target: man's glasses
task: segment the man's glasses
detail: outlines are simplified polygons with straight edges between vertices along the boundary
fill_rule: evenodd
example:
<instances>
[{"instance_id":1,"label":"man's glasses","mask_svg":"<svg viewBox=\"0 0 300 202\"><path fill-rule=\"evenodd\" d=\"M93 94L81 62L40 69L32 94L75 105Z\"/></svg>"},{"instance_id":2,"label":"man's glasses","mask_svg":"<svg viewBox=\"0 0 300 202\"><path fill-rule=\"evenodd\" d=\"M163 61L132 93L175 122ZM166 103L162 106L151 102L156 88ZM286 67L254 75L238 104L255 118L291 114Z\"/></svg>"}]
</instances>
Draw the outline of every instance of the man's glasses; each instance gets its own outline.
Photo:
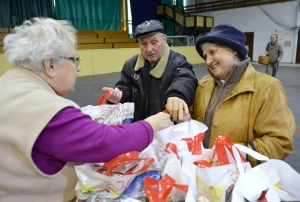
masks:
<instances>
[{"instance_id":1,"label":"man's glasses","mask_svg":"<svg viewBox=\"0 0 300 202\"><path fill-rule=\"evenodd\" d=\"M76 65L76 69L77 68L81 60L81 59L80 55L79 57L59 57L61 58L68 59L66 60L70 60Z\"/></svg>"}]
</instances>

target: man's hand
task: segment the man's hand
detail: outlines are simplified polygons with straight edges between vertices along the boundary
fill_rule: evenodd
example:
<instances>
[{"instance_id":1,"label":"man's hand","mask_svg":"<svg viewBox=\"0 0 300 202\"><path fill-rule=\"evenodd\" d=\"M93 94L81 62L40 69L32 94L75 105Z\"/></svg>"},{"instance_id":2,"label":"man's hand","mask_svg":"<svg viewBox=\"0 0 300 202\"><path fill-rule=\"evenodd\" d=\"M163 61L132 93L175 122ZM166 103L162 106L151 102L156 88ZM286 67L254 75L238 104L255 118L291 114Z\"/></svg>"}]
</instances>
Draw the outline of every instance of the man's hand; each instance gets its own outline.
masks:
<instances>
[{"instance_id":1,"label":"man's hand","mask_svg":"<svg viewBox=\"0 0 300 202\"><path fill-rule=\"evenodd\" d=\"M191 119L191 116L189 112L185 112L184 110L183 114L183 118L181 119L178 118L176 122L177 123L182 123L188 121L192 120Z\"/></svg>"},{"instance_id":2,"label":"man's hand","mask_svg":"<svg viewBox=\"0 0 300 202\"><path fill-rule=\"evenodd\" d=\"M188 106L185 101L180 98L176 97L169 97L165 106L171 116L173 121L179 122L183 122L183 121L184 116L186 120L187 117L186 116L188 113L189 115Z\"/></svg>"},{"instance_id":3,"label":"man's hand","mask_svg":"<svg viewBox=\"0 0 300 202\"><path fill-rule=\"evenodd\" d=\"M108 101L109 101L116 104L119 103L122 97L122 91L121 91L117 88L114 89L109 87L104 87L101 89L105 92L109 91L110 92L108 96Z\"/></svg>"}]
</instances>

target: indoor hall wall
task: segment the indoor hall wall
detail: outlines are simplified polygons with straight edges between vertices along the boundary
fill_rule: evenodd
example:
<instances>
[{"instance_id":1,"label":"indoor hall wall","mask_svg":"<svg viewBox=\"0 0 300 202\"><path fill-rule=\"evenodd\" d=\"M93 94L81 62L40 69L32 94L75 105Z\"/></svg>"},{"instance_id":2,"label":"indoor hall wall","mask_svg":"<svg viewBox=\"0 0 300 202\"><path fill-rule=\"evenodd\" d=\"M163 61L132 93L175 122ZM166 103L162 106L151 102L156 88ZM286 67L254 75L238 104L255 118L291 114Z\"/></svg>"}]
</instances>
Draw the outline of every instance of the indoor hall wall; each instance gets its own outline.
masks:
<instances>
[{"instance_id":1,"label":"indoor hall wall","mask_svg":"<svg viewBox=\"0 0 300 202\"><path fill-rule=\"evenodd\" d=\"M221 11L205 12L201 12L201 15L206 16L210 16L214 17L214 25L221 23L229 23L233 25L244 32L254 32L253 55L253 61L257 61L259 56L265 52L265 48L267 44L270 40L270 36L274 33L278 34L279 38L279 42L283 45L284 55L281 62L288 63L295 63L298 30L296 27L296 23L298 11L298 1L292 1L290 2L279 3L260 6L247 7L243 8L225 10ZM285 24L289 24L289 26L295 26L291 29L285 29L280 26ZM284 41L291 42L290 46L284 45ZM277 25L272 19L280 22Z\"/></svg>"},{"instance_id":2,"label":"indoor hall wall","mask_svg":"<svg viewBox=\"0 0 300 202\"><path fill-rule=\"evenodd\" d=\"M78 75L81 76L87 76L91 75L104 74L116 72L120 72L122 68L125 61L135 55L139 53L140 49L138 48L126 48L122 49L103 49L77 50L77 54L83 58L80 63L81 71ZM183 46L179 47L170 47L170 49L180 53L186 56L187 60L192 64L198 64L204 62L202 58L198 55L194 46ZM0 75L4 74L7 70L12 68L12 67L7 60L3 53L0 53Z\"/></svg>"}]
</instances>

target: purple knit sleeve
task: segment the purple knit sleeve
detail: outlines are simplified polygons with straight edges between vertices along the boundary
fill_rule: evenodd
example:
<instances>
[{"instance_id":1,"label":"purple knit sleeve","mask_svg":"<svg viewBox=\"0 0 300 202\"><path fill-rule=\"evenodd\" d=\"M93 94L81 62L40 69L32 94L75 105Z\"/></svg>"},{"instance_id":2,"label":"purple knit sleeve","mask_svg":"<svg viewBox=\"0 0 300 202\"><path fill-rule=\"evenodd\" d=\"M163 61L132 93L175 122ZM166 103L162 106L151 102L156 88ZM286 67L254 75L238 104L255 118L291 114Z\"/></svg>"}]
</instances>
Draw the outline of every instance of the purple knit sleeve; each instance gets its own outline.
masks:
<instances>
[{"instance_id":1,"label":"purple knit sleeve","mask_svg":"<svg viewBox=\"0 0 300 202\"><path fill-rule=\"evenodd\" d=\"M64 166L66 162L82 162L86 163L105 162L121 154L131 151L141 151L147 147L153 140L154 132L150 124L145 121L139 121L131 124L127 124L112 126L104 125L92 120L89 116L84 114L78 109L72 107L68 107L57 113L44 129L39 136L34 144L32 154L33 160L39 169L46 174L53 174L59 171Z\"/></svg>"}]
</instances>

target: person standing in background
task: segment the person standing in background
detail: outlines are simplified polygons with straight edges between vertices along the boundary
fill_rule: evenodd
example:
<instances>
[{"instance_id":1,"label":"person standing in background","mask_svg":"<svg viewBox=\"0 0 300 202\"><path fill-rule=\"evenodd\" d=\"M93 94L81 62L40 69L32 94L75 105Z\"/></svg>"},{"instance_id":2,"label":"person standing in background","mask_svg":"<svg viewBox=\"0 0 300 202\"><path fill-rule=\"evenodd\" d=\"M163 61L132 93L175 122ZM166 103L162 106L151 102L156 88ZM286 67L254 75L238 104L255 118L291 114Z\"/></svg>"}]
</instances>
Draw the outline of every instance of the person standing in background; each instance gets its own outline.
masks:
<instances>
[{"instance_id":1,"label":"person standing in background","mask_svg":"<svg viewBox=\"0 0 300 202\"><path fill-rule=\"evenodd\" d=\"M282 46L278 41L278 36L277 34L273 34L271 37L271 42L268 43L266 47L265 54L270 57L270 61L268 65L266 67L266 74L269 74L269 66L271 66L271 70L270 75L273 75L271 76L276 77L277 69L278 71L279 61L282 59L284 51L283 53L283 49Z\"/></svg>"}]
</instances>

